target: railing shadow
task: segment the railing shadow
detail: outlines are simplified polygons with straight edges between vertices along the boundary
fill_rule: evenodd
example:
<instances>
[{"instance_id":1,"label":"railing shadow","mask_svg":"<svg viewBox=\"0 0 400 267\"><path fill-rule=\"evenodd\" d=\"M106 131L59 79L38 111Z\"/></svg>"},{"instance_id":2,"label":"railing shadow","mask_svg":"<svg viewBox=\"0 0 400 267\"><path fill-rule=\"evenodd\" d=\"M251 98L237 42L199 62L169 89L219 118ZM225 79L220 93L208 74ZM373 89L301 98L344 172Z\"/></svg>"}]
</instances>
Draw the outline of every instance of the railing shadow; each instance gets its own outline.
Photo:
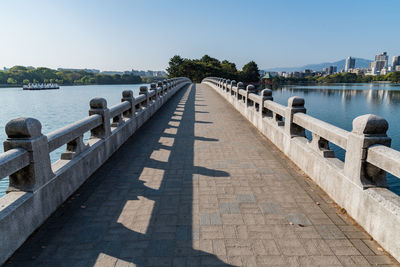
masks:
<instances>
[{"instance_id":1,"label":"railing shadow","mask_svg":"<svg viewBox=\"0 0 400 267\"><path fill-rule=\"evenodd\" d=\"M199 181L199 176L218 177L229 177L227 172L194 165L194 149L195 141L206 142L215 142L219 140L194 135L195 123L212 123L195 120L195 105L196 86L192 85L181 90L147 123L124 144L122 148L79 189L77 193L64 204L16 253L8 263L17 266L27 262L43 266L53 266L61 263L74 265L81 263L86 266L100 265L105 266L112 266L120 261L138 265L177 266L184 265L230 266L214 255L200 250L200 215L193 208L195 203L193 190Z\"/></svg>"}]
</instances>

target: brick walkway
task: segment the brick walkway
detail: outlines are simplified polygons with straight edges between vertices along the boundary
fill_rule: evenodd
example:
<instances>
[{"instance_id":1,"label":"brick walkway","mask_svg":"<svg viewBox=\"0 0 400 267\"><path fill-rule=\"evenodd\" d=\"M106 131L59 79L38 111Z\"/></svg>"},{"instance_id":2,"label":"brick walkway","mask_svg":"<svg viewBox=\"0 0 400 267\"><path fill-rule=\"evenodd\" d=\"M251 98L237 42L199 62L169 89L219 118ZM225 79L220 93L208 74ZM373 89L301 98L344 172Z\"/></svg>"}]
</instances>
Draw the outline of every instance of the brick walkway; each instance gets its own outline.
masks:
<instances>
[{"instance_id":1,"label":"brick walkway","mask_svg":"<svg viewBox=\"0 0 400 267\"><path fill-rule=\"evenodd\" d=\"M85 185L56 212L16 253L8 264L16 266L179 266L262 266L266 265L299 266L344 266L397 265L370 237L343 215L325 194L283 157L281 153L213 90L203 85L194 85L180 91L100 169L88 181Z\"/></svg>"}]
</instances>

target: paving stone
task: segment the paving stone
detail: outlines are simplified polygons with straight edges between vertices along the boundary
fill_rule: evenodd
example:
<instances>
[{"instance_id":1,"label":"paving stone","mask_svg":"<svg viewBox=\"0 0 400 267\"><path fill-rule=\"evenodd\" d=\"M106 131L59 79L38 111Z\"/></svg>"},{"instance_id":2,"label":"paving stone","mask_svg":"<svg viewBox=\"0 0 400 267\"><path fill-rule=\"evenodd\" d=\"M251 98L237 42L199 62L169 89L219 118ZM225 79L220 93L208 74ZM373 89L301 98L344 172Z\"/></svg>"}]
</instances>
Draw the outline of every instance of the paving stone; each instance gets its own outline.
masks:
<instances>
[{"instance_id":1,"label":"paving stone","mask_svg":"<svg viewBox=\"0 0 400 267\"><path fill-rule=\"evenodd\" d=\"M278 204L274 203L259 203L261 210L264 214L278 214L282 212L280 206Z\"/></svg>"},{"instance_id":2,"label":"paving stone","mask_svg":"<svg viewBox=\"0 0 400 267\"><path fill-rule=\"evenodd\" d=\"M288 221L294 224L300 225L303 226L311 226L312 224L310 220L309 220L305 214L297 213L288 213L290 214L286 214L285 216Z\"/></svg>"}]
</instances>

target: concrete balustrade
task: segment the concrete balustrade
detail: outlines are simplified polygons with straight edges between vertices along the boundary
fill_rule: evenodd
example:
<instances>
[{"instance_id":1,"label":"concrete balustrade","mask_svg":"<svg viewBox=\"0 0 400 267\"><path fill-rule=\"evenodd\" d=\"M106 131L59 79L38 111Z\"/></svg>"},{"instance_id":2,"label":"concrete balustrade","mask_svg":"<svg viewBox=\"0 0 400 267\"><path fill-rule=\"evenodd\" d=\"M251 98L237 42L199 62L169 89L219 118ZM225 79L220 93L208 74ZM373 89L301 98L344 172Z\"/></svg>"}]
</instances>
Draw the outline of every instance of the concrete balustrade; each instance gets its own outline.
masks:
<instances>
[{"instance_id":1,"label":"concrete balustrade","mask_svg":"<svg viewBox=\"0 0 400 267\"><path fill-rule=\"evenodd\" d=\"M224 79L211 77L201 81L216 91L229 102L263 134L323 189L376 240L400 262L400 197L387 189L386 171L400 178L400 152L390 148L391 140L386 134L388 126L387 120L371 114L358 117L353 120L353 128L351 132L342 129L307 115L304 99L296 96L289 98L287 107L272 101L272 91L268 89L263 90L260 95L248 92L250 88L242 91ZM345 150L346 154L344 162L338 159L330 148L330 144L334 144ZM312 141L308 140L305 135L306 130L312 134Z\"/></svg>"},{"instance_id":2,"label":"concrete balustrade","mask_svg":"<svg viewBox=\"0 0 400 267\"><path fill-rule=\"evenodd\" d=\"M5 153L0 154L0 178L8 176L10 180L6 195L0 198L0 264L5 262L21 244L72 194L145 122L173 95L184 86L192 82L186 78L175 78L156 85L152 84L149 91L145 85L140 88L140 95L135 98L132 91L128 90L122 93L121 103L108 109L105 98L95 98L90 101L89 117L57 130L47 135L42 134L40 121L32 118L20 118L12 120L6 125L6 131L8 138L4 143ZM66 150L56 162L51 164L49 153L66 144ZM83 138L84 134L90 131L90 140L85 143Z\"/></svg>"}]
</instances>

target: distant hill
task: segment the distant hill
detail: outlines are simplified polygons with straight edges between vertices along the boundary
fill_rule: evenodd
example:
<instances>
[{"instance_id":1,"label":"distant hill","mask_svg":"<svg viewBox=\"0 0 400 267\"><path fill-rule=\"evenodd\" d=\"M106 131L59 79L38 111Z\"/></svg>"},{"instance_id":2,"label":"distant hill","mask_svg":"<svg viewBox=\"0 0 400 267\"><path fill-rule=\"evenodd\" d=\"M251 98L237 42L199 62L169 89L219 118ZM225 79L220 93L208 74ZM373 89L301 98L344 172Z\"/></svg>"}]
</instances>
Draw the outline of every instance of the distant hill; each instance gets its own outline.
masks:
<instances>
[{"instance_id":1,"label":"distant hill","mask_svg":"<svg viewBox=\"0 0 400 267\"><path fill-rule=\"evenodd\" d=\"M334 62L328 62L316 64L310 64L298 67L281 67L265 69L265 71L283 71L287 72L300 71L304 71L305 69L309 69L317 71L321 71L324 68L326 68L333 65L333 66L337 66L338 71L345 68L345 59ZM356 58L355 67L358 68L368 68L370 63L372 60L365 59L361 58Z\"/></svg>"}]
</instances>

